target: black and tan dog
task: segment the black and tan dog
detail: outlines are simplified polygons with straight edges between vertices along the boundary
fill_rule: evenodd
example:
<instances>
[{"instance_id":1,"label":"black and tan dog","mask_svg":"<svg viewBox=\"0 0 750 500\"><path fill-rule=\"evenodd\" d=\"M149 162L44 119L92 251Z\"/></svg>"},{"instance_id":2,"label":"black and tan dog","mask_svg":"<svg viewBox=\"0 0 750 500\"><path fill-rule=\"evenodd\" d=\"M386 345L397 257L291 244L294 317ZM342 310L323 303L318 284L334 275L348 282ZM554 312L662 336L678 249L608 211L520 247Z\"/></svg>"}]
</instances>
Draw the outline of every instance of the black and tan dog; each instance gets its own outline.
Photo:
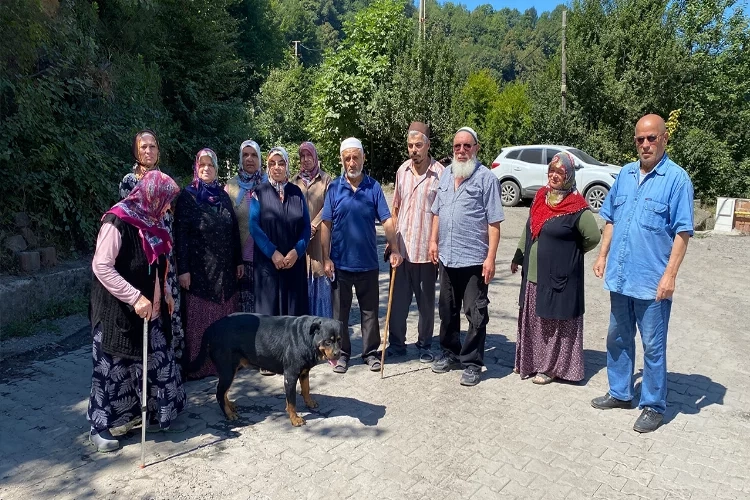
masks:
<instances>
[{"instance_id":1,"label":"black and tan dog","mask_svg":"<svg viewBox=\"0 0 750 500\"><path fill-rule=\"evenodd\" d=\"M204 364L207 354L216 366L219 379L217 386L216 399L228 420L238 419L235 403L228 399L228 391L240 366L254 366L284 375L286 410L293 426L305 425L305 420L296 413L296 386L299 379L303 398L308 408L317 408L317 404L310 395L309 380L309 370L320 361L325 360L334 365L340 354L342 323L337 320L312 316L269 316L246 313L235 313L215 322L205 331L199 355L188 368L189 373L196 371Z\"/></svg>"}]
</instances>

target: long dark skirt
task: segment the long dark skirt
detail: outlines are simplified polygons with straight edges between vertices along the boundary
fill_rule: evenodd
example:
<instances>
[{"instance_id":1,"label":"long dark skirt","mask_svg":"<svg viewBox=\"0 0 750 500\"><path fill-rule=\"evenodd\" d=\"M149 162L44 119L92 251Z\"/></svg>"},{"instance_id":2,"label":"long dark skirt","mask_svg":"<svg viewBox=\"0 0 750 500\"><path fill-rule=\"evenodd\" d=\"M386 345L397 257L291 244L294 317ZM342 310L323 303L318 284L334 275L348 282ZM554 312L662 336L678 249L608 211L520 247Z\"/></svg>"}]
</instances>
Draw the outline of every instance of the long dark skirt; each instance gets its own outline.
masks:
<instances>
[{"instance_id":1,"label":"long dark skirt","mask_svg":"<svg viewBox=\"0 0 750 500\"><path fill-rule=\"evenodd\" d=\"M536 283L527 282L523 303L519 312L518 325L518 337L516 345L515 368L523 378L540 372L567 381L581 381L584 375L583 332L583 316L565 320L544 319L536 315Z\"/></svg>"},{"instance_id":2,"label":"long dark skirt","mask_svg":"<svg viewBox=\"0 0 750 500\"><path fill-rule=\"evenodd\" d=\"M188 292L186 296L187 321L186 326L186 347L188 363L192 362L198 356L205 331L212 323L238 311L237 293L222 303L216 303L196 296ZM190 379L197 379L216 374L216 370L211 360L207 358L202 367L197 372L189 372L186 376Z\"/></svg>"},{"instance_id":3,"label":"long dark skirt","mask_svg":"<svg viewBox=\"0 0 750 500\"><path fill-rule=\"evenodd\" d=\"M255 311L255 301L254 278L254 265L252 261L243 261L244 267L244 273L243 278L239 280L239 312L254 313Z\"/></svg>"},{"instance_id":4,"label":"long dark skirt","mask_svg":"<svg viewBox=\"0 0 750 500\"><path fill-rule=\"evenodd\" d=\"M277 316L282 315L297 316L309 314L309 304L307 274L307 266L304 258L298 259L294 266L290 269L277 270L269 258L258 259L256 252L255 267L255 297L256 313Z\"/></svg>"},{"instance_id":5,"label":"long dark skirt","mask_svg":"<svg viewBox=\"0 0 750 500\"><path fill-rule=\"evenodd\" d=\"M100 323L94 330L93 345L93 364L92 385L87 415L92 428L96 433L109 429L126 425L141 416L140 403L142 384L142 361L123 358L109 355L102 350L102 331ZM158 320L150 321L149 334L151 351L148 356L148 368L147 375L149 384L147 405L149 418L152 422L158 421L161 428L167 428L185 406L186 398L180 374L171 345L168 345Z\"/></svg>"}]
</instances>

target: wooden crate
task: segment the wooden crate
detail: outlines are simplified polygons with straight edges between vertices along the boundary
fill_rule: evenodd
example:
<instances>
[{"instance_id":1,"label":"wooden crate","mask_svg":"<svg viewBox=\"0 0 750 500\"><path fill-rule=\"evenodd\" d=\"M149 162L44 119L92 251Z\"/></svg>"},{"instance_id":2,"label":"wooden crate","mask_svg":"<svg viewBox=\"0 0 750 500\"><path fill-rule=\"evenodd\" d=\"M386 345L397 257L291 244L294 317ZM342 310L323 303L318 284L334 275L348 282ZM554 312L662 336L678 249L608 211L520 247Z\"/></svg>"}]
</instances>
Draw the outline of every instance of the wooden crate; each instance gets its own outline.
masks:
<instances>
[{"instance_id":1,"label":"wooden crate","mask_svg":"<svg viewBox=\"0 0 750 500\"><path fill-rule=\"evenodd\" d=\"M750 234L750 200L744 199L739 199L735 201L734 218L734 229L735 229L741 232Z\"/></svg>"}]
</instances>

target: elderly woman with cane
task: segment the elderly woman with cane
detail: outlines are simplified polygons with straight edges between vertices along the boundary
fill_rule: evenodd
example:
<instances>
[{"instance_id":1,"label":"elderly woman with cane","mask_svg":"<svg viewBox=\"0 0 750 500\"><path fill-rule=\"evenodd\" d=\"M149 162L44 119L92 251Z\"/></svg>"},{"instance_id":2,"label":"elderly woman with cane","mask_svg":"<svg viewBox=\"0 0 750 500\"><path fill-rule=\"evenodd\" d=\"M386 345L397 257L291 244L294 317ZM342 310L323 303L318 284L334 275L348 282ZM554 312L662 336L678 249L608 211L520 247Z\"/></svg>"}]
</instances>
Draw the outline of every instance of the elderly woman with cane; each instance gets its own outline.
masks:
<instances>
[{"instance_id":1,"label":"elderly woman with cane","mask_svg":"<svg viewBox=\"0 0 750 500\"><path fill-rule=\"evenodd\" d=\"M112 429L134 423L140 411L139 399L143 374L143 360L147 357L146 379L151 383L146 402L150 417L147 431L183 432L188 426L175 420L187 401L172 347L170 314L175 306L170 294L165 293L166 257L173 244L163 222L164 214L179 191L177 184L168 176L158 171L151 171L146 173L128 196L104 214L91 267L95 277L91 286L90 318L93 332L93 367L91 392L88 409L88 419L91 425L90 440L101 453L119 449L119 442L111 433ZM144 353L142 336L144 320L148 322L149 351Z\"/></svg>"},{"instance_id":2,"label":"elderly woman with cane","mask_svg":"<svg viewBox=\"0 0 750 500\"><path fill-rule=\"evenodd\" d=\"M134 136L131 151L135 162L130 173L126 174L120 183L119 188L120 199L126 199L146 173L152 170L159 169L160 147L156 133L150 129L143 129ZM167 257L168 263L168 273L166 279L166 292L171 295L175 305L171 315L172 345L178 364L182 365L185 344L181 313L181 299L180 288L177 275L174 252L170 251ZM164 224L171 237L174 218L172 211L168 210L163 217Z\"/></svg>"},{"instance_id":3,"label":"elderly woman with cane","mask_svg":"<svg viewBox=\"0 0 750 500\"><path fill-rule=\"evenodd\" d=\"M601 236L598 226L585 200L576 189L574 159L568 152L562 152L554 156L548 167L548 184L537 192L531 207L528 221L519 241L511 266L512 274L522 265L522 283L519 301L518 333L514 371L524 379L534 375L533 383L543 385L555 380L580 381L584 376L583 333L584 296L584 276L583 255L597 246Z\"/></svg>"}]
</instances>

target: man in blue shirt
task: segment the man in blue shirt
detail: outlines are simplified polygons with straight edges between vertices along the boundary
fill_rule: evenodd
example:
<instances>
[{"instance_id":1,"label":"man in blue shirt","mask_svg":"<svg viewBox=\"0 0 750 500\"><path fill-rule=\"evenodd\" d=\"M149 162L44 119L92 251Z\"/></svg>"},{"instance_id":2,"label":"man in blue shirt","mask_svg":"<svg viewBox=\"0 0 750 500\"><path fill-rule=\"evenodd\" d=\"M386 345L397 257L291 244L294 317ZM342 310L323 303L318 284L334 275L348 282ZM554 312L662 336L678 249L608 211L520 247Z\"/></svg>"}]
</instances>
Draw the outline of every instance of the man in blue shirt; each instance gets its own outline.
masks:
<instances>
[{"instance_id":1,"label":"man in blue shirt","mask_svg":"<svg viewBox=\"0 0 750 500\"><path fill-rule=\"evenodd\" d=\"M496 254L500 237L500 224L504 218L497 178L476 159L479 146L476 131L464 126L455 134L453 142L454 160L440 178L437 194L432 206L433 219L429 250L430 259L440 268L440 293L438 303L440 319L440 344L444 354L431 365L434 373L445 373L455 368L464 367L460 383L465 386L474 386L480 381L486 335L486 326L489 320L487 291L489 283L494 276ZM465 314L469 324L463 345L460 336L460 312Z\"/></svg>"},{"instance_id":2,"label":"man in blue shirt","mask_svg":"<svg viewBox=\"0 0 750 500\"><path fill-rule=\"evenodd\" d=\"M351 353L351 344L348 328L353 286L357 295L361 317L361 330L363 345L363 361L369 366L371 371L379 371L381 366L378 350L380 336L378 316L379 304L379 265L375 225L376 218L382 223L391 250L390 263L394 268L401 264L402 258L398 250L395 228L384 194L378 182L363 173L364 153L361 142L354 137L342 141L340 152L344 173L331 182L327 191L322 212L321 241L323 252L324 271L332 283L333 317L343 322L341 356L333 370L337 373L346 373Z\"/></svg>"},{"instance_id":3,"label":"man in blue shirt","mask_svg":"<svg viewBox=\"0 0 750 500\"><path fill-rule=\"evenodd\" d=\"M666 350L668 325L677 274L693 232L693 186L687 173L668 158L665 152L668 136L664 120L657 115L650 114L641 118L636 125L634 137L640 160L623 166L599 213L605 221L600 252L594 267L595 276L604 279L604 288L610 291L611 311L607 342L607 367L610 390L606 395L593 399L591 404L596 409L632 408L636 325L640 331L644 350L644 365L639 406L643 411L633 426L636 432L652 432L661 424L666 407L667 385Z\"/></svg>"}]
</instances>

